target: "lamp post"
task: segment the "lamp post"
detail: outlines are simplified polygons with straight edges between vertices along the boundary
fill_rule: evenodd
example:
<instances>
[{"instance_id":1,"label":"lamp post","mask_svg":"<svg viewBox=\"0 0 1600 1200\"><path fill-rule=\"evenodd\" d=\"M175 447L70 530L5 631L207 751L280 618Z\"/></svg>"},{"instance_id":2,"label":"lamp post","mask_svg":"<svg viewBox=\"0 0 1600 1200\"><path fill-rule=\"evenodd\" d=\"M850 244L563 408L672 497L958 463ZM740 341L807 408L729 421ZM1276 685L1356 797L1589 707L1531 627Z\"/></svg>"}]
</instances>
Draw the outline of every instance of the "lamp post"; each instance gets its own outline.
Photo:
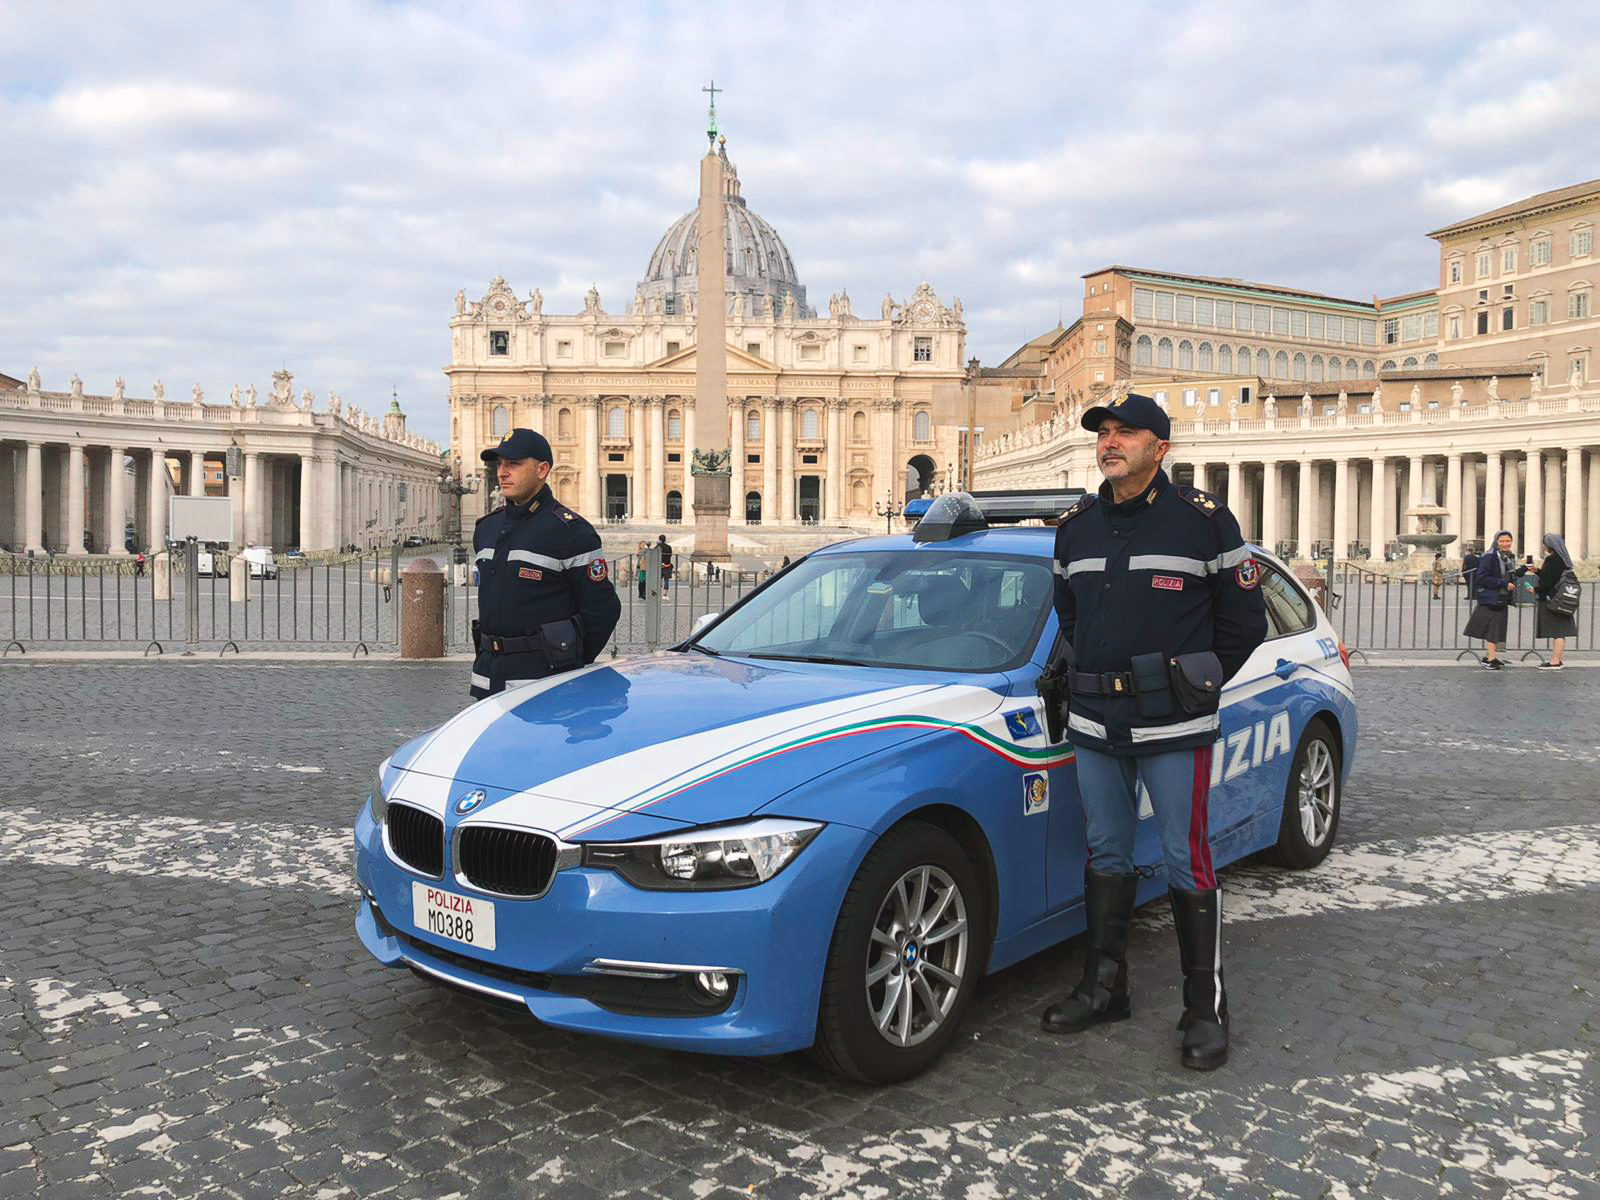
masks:
<instances>
[{"instance_id":1,"label":"lamp post","mask_svg":"<svg viewBox=\"0 0 1600 1200\"><path fill-rule=\"evenodd\" d=\"M879 515L884 516L886 521L886 533L892 532L892 523L894 518L900 516L904 510L903 505L895 505L892 486L886 490L885 500L875 504L875 512Z\"/></svg>"},{"instance_id":2,"label":"lamp post","mask_svg":"<svg viewBox=\"0 0 1600 1200\"><path fill-rule=\"evenodd\" d=\"M457 455L454 459L454 470L441 470L439 484L441 493L455 499L454 527L452 539L452 545L460 545L462 516L461 511L461 496L476 493L478 480L476 476L463 481L460 477L461 459Z\"/></svg>"}]
</instances>

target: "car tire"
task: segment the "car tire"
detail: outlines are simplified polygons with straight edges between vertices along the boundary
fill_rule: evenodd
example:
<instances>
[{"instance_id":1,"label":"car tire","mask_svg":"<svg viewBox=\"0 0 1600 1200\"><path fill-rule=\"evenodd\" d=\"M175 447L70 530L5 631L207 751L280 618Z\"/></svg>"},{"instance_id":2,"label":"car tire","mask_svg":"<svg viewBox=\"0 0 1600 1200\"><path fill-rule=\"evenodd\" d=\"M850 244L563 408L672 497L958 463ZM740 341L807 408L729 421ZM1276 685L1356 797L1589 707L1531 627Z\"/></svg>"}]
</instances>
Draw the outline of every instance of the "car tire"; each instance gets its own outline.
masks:
<instances>
[{"instance_id":1,"label":"car tire","mask_svg":"<svg viewBox=\"0 0 1600 1200\"><path fill-rule=\"evenodd\" d=\"M821 990L814 1058L826 1069L867 1083L888 1084L911 1078L930 1067L955 1039L987 964L990 936L988 891L967 854L952 836L934 825L913 820L890 831L868 852L847 891L834 929ZM880 1031L880 1017L887 1011L887 1029Z\"/></svg>"},{"instance_id":2,"label":"car tire","mask_svg":"<svg viewBox=\"0 0 1600 1200\"><path fill-rule=\"evenodd\" d=\"M1294 755L1287 780L1278 842L1263 855L1268 861L1288 868L1303 869L1318 865L1326 858L1337 835L1342 799L1342 759L1338 740L1326 719L1318 716L1309 722Z\"/></svg>"}]
</instances>

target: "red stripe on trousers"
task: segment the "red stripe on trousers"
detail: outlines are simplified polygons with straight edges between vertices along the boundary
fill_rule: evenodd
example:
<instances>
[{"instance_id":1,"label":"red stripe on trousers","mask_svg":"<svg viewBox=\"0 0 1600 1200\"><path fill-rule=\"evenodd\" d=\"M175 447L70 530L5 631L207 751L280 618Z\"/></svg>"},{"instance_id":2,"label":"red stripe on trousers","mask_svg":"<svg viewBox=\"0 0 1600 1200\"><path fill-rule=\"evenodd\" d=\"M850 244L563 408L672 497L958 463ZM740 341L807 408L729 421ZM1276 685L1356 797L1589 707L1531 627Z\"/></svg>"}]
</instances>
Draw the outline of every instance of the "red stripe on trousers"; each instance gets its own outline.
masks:
<instances>
[{"instance_id":1,"label":"red stripe on trousers","mask_svg":"<svg viewBox=\"0 0 1600 1200\"><path fill-rule=\"evenodd\" d=\"M1198 890L1216 889L1217 885L1210 854L1208 831L1208 799L1213 747L1208 745L1194 750L1194 767L1191 800L1191 815L1189 841L1194 888Z\"/></svg>"}]
</instances>

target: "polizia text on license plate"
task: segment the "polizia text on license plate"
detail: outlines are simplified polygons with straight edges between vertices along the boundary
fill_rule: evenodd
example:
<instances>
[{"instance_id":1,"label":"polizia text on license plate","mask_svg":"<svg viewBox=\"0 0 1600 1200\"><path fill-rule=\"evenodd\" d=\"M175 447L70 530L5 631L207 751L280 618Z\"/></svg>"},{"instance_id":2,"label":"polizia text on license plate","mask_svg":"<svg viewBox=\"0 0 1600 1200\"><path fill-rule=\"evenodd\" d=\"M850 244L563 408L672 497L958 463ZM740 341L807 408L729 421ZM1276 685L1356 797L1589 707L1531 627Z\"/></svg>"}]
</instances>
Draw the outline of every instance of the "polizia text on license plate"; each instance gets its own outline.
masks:
<instances>
[{"instance_id":1,"label":"polizia text on license plate","mask_svg":"<svg viewBox=\"0 0 1600 1200\"><path fill-rule=\"evenodd\" d=\"M495 910L493 902L443 890L414 881L412 885L413 899L413 923L420 931L467 945L491 951L496 948Z\"/></svg>"}]
</instances>

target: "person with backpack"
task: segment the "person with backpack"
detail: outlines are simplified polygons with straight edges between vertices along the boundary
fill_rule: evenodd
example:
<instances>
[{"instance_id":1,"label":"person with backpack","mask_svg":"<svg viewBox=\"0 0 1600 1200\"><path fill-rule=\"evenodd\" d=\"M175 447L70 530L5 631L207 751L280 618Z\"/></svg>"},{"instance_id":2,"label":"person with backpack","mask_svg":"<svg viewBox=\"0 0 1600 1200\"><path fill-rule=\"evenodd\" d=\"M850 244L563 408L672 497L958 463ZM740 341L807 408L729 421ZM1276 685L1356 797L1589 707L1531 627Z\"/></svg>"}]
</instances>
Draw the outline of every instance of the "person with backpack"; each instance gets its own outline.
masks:
<instances>
[{"instance_id":1,"label":"person with backpack","mask_svg":"<svg viewBox=\"0 0 1600 1200\"><path fill-rule=\"evenodd\" d=\"M1497 654L1497 647L1505 641L1509 622L1508 609L1519 577L1527 572L1527 568L1516 564L1512 553L1513 535L1506 529L1496 534L1492 544L1481 557L1474 575L1474 593L1476 604L1463 631L1466 638L1479 638L1485 642L1485 656L1481 664L1485 669L1498 671L1504 668Z\"/></svg>"},{"instance_id":2,"label":"person with backpack","mask_svg":"<svg viewBox=\"0 0 1600 1200\"><path fill-rule=\"evenodd\" d=\"M1578 634L1576 614L1581 592L1570 554L1561 535L1546 533L1542 540L1548 553L1538 572L1535 593L1537 601L1535 637L1552 639L1551 660L1540 664L1540 670L1563 670L1565 640Z\"/></svg>"}]
</instances>

